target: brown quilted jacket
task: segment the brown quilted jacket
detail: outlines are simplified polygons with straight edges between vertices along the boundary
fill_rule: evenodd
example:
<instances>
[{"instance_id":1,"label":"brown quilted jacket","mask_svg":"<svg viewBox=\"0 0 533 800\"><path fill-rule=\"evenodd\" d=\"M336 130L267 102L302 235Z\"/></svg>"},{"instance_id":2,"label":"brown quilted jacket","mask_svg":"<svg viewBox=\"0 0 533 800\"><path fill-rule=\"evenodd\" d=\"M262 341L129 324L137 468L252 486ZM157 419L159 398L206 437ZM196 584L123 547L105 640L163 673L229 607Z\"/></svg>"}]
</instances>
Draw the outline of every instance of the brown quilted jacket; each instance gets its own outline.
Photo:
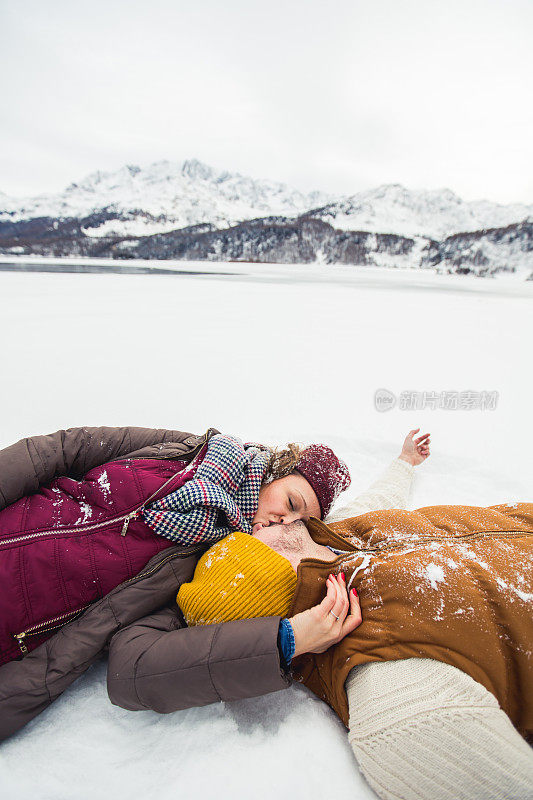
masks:
<instances>
[{"instance_id":1,"label":"brown quilted jacket","mask_svg":"<svg viewBox=\"0 0 533 800\"><path fill-rule=\"evenodd\" d=\"M121 584L46 642L23 658L0 666L0 741L22 727L50 704L97 659L108 653L108 692L112 703L134 710L152 709L163 713L211 703L261 695L288 687L290 679L281 667L277 639L280 617L270 617L188 629L174 601L179 584L190 580L204 547L170 547L152 558L137 576ZM92 468L112 460L131 457L192 459L204 441L218 431L211 427L203 437L180 431L134 427L81 427L24 439L0 451L0 510L60 475L80 478Z\"/></svg>"},{"instance_id":2,"label":"brown quilted jacket","mask_svg":"<svg viewBox=\"0 0 533 800\"><path fill-rule=\"evenodd\" d=\"M533 731L533 502L487 507L455 505L429 506L410 511L395 509L373 511L328 525L312 518L308 528L315 541L347 552L331 563L307 558L298 566L298 580L289 616L321 602L329 573L344 571L349 586L356 587L360 598L363 622L355 631L324 653L304 655L292 662L295 675L331 706L348 726L348 707L344 683L351 669L365 663L414 658L431 658L457 667L490 690L521 734L529 738Z\"/></svg>"}]
</instances>

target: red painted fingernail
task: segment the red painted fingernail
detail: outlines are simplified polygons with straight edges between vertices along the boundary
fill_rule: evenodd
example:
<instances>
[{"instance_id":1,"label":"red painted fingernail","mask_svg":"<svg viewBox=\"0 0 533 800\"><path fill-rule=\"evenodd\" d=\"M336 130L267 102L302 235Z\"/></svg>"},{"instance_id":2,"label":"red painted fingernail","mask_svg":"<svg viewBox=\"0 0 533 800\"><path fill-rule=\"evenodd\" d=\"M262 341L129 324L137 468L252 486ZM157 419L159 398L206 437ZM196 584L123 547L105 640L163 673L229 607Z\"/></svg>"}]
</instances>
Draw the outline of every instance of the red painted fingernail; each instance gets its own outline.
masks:
<instances>
[{"instance_id":1,"label":"red painted fingernail","mask_svg":"<svg viewBox=\"0 0 533 800\"><path fill-rule=\"evenodd\" d=\"M358 595L357 589L353 588L352 589L353 594L357 597Z\"/></svg>"},{"instance_id":2,"label":"red painted fingernail","mask_svg":"<svg viewBox=\"0 0 533 800\"><path fill-rule=\"evenodd\" d=\"M343 581L345 582L345 576L344 572L341 572L340 575Z\"/></svg>"}]
</instances>

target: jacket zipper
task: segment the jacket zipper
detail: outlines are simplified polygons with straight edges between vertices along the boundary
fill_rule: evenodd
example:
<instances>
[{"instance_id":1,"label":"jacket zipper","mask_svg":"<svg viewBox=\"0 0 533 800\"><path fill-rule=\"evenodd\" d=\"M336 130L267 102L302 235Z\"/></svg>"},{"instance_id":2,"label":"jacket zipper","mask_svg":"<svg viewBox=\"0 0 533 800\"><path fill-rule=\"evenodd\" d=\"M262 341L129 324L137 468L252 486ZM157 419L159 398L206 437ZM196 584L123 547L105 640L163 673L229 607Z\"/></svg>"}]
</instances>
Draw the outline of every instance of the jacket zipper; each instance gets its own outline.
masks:
<instances>
[{"instance_id":1,"label":"jacket zipper","mask_svg":"<svg viewBox=\"0 0 533 800\"><path fill-rule=\"evenodd\" d=\"M125 536L127 532L128 527L131 520L137 516L145 505L160 491L171 481L176 477L175 475L165 483L162 487L149 498L143 504L140 508L128 514L124 520L121 532L121 536ZM188 468L190 468L194 462L198 454L207 440L207 433L206 433L203 440L200 445L198 452L191 460L188 464Z\"/></svg>"},{"instance_id":2,"label":"jacket zipper","mask_svg":"<svg viewBox=\"0 0 533 800\"><path fill-rule=\"evenodd\" d=\"M327 562L322 559L314 558L302 559L298 566L297 574L299 579L300 566L322 567L326 564L332 569L336 569L342 566L344 562L352 561L354 557L364 559L365 554L376 554L398 552L403 548L408 549L418 549L432 542L442 542L446 538L446 543L450 544L450 538L451 542L485 536L486 534L511 536L513 538L524 535L533 536L533 532L521 530L502 531L497 529L488 531L475 531L452 537L429 537L416 542L394 543L386 542L384 546L380 546L361 548L356 547L345 539L344 543L354 547L353 551L345 551L331 562ZM292 616L294 612L297 589L295 590L287 616ZM350 586L359 568L355 568L348 584ZM334 539L339 539L338 535L334 534Z\"/></svg>"},{"instance_id":3,"label":"jacket zipper","mask_svg":"<svg viewBox=\"0 0 533 800\"><path fill-rule=\"evenodd\" d=\"M533 535L532 531L518 530L505 531L497 530L491 531L476 531L450 537L427 537L416 542L394 543L387 543L383 546L379 546L362 548L363 547L356 548L352 551L343 551L337 558L330 562L326 562L322 559L312 558L302 559L301 564L317 565L330 564L335 568L340 566L347 561L351 561L355 558L364 558L364 554L382 554L398 552L404 549L419 549L432 542L436 542L449 544L459 540L471 539L477 537L482 537L490 533L494 538L499 535L510 536L514 538L524 535Z\"/></svg>"},{"instance_id":4,"label":"jacket zipper","mask_svg":"<svg viewBox=\"0 0 533 800\"><path fill-rule=\"evenodd\" d=\"M67 621L71 622L88 608L98 601L97 600L76 610L68 612L37 624L17 634L13 634L23 655L28 654L28 649L24 641L26 637L34 635L39 635L61 627L66 624L68 617L73 616ZM160 561L149 570L139 573L132 578L123 581L121 585L139 581L149 576L158 570L166 563L174 558L191 555L203 549L202 546L196 546L178 552L174 552Z\"/></svg>"},{"instance_id":5,"label":"jacket zipper","mask_svg":"<svg viewBox=\"0 0 533 800\"><path fill-rule=\"evenodd\" d=\"M9 546L10 544L42 537L52 534L67 534L79 532L87 532L94 531L102 527L124 520L121 532L122 537L126 535L127 529L131 520L139 514L146 504L176 478L174 474L155 492L138 507L131 512L92 525L84 526L82 525L71 528L66 528L49 529L4 540L0 545L0 550L2 546ZM199 449L205 444L207 434L205 434Z\"/></svg>"},{"instance_id":6,"label":"jacket zipper","mask_svg":"<svg viewBox=\"0 0 533 800\"><path fill-rule=\"evenodd\" d=\"M148 571L139 573L135 576L122 582L120 585L139 581L149 576L158 570L162 566L169 561L179 557L192 555L202 550L207 545L203 544L204 545L190 546L183 549L178 552L174 552L156 564Z\"/></svg>"},{"instance_id":7,"label":"jacket zipper","mask_svg":"<svg viewBox=\"0 0 533 800\"><path fill-rule=\"evenodd\" d=\"M456 535L446 535L439 537L426 537L418 539L416 542L385 542L384 544L366 548L356 548L350 555L361 552L376 553L396 552L405 548L410 549L414 547L419 548L434 542L449 544L459 540L472 539L482 537L490 534L492 538L501 535L511 535L512 538L522 535L533 535L533 531L521 530L487 530L485 531L472 531L467 533Z\"/></svg>"},{"instance_id":8,"label":"jacket zipper","mask_svg":"<svg viewBox=\"0 0 533 800\"><path fill-rule=\"evenodd\" d=\"M124 519L121 535L125 537L130 520L138 515L142 509L146 505L177 476L173 475L137 509L127 514L85 527L79 527L67 529L51 529L33 534L29 534L7 540L5 544L41 537L53 533L69 533L81 530L85 532L94 530ZM69 617L75 618L94 603L90 603L78 609L68 612L37 624L17 634L13 634L23 655L29 653L24 640L27 636L38 635L63 626ZM201 547L187 549L178 554L174 553L153 567L150 571L136 575L122 583L128 583L147 577L169 560L180 555L188 555L197 552ZM207 432L198 448L198 453L207 440ZM193 458L188 466L192 465Z\"/></svg>"},{"instance_id":9,"label":"jacket zipper","mask_svg":"<svg viewBox=\"0 0 533 800\"><path fill-rule=\"evenodd\" d=\"M356 547L346 540L344 544L348 544L355 548L349 552L345 550L329 563L321 559L310 557L301 560L300 564L318 565L331 564L332 567L339 567L346 561L350 561L359 557L363 558L365 554L378 554L396 552L406 549L418 549L432 542L436 542L449 544L459 540L470 539L477 537L482 537L490 533L493 537L500 535L509 536L515 538L524 535L529 535L533 536L533 532L524 530L513 530L509 531L495 530L488 531L476 531L450 537L428 537L412 542L399 543L395 542L391 543L388 542L381 546L367 547Z\"/></svg>"},{"instance_id":10,"label":"jacket zipper","mask_svg":"<svg viewBox=\"0 0 533 800\"><path fill-rule=\"evenodd\" d=\"M91 604L87 604L81 608L58 616L35 625L18 634L13 634L19 645L20 649L23 654L27 654L28 650L23 640L28 636L38 635L63 626L66 622L66 618L73 615L81 614Z\"/></svg>"}]
</instances>

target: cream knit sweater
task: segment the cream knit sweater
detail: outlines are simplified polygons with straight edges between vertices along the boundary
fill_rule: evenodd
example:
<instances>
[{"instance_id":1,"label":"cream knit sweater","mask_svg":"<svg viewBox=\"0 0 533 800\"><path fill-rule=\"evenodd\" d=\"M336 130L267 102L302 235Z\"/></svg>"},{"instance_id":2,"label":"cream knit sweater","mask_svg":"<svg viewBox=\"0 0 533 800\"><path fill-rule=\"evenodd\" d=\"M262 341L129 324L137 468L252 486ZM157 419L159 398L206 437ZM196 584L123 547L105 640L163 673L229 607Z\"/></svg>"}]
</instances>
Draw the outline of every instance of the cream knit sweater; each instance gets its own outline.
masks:
<instances>
[{"instance_id":1,"label":"cream knit sweater","mask_svg":"<svg viewBox=\"0 0 533 800\"><path fill-rule=\"evenodd\" d=\"M365 665L352 669L345 684L349 706L349 740L362 772L378 796L384 800L524 800L533 800L533 750L516 730L491 693L465 673L454 667L434 660L413 659ZM414 467L397 457L368 490L346 505L332 511L325 522L333 522L373 510L388 508L406 508L414 474Z\"/></svg>"}]
</instances>

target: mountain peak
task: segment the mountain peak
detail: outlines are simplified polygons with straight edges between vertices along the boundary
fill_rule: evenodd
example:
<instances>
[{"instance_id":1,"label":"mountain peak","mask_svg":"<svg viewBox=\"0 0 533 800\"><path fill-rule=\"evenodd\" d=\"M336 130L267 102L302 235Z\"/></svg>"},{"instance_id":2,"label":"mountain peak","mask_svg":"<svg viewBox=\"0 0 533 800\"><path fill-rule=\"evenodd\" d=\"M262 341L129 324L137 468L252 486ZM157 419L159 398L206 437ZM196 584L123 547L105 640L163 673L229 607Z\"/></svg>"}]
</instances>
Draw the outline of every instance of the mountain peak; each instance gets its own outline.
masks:
<instances>
[{"instance_id":1,"label":"mountain peak","mask_svg":"<svg viewBox=\"0 0 533 800\"><path fill-rule=\"evenodd\" d=\"M385 200L392 203L399 204L406 204L410 205L416 202L430 202L436 199L447 204L459 204L464 202L460 197L451 190L447 188L433 189L410 189L399 183L392 183L390 184L382 184L373 189L362 191L352 196L352 198L371 198L374 200Z\"/></svg>"},{"instance_id":2,"label":"mountain peak","mask_svg":"<svg viewBox=\"0 0 533 800\"><path fill-rule=\"evenodd\" d=\"M193 180L212 180L214 176L214 172L211 167L195 158L194 158L183 161L181 171L183 175Z\"/></svg>"}]
</instances>

